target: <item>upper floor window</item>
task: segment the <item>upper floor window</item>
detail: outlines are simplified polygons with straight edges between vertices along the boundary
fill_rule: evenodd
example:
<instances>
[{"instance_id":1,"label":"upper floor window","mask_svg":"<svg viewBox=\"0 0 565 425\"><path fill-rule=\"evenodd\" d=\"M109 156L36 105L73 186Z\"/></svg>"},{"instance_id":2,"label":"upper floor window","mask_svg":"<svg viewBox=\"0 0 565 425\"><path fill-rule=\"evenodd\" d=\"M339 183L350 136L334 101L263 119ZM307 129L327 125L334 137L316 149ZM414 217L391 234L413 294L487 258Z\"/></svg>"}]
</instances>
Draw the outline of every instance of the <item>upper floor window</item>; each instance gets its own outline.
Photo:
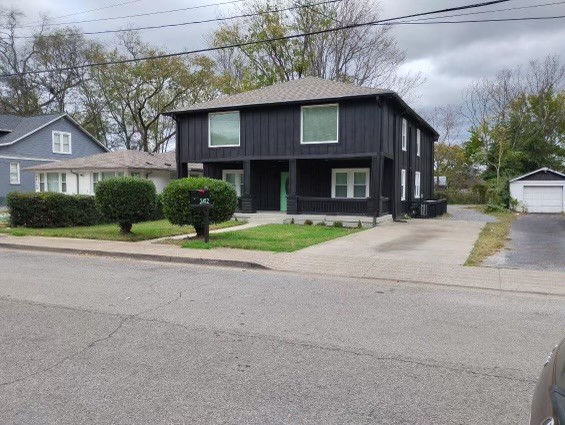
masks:
<instances>
[{"instance_id":1,"label":"upper floor window","mask_svg":"<svg viewBox=\"0 0 565 425\"><path fill-rule=\"evenodd\" d=\"M338 143L339 115L339 108L337 104L331 104L329 105L303 106L301 112L301 144L332 143Z\"/></svg>"},{"instance_id":2,"label":"upper floor window","mask_svg":"<svg viewBox=\"0 0 565 425\"><path fill-rule=\"evenodd\" d=\"M227 147L240 146L240 114L238 110L234 112L230 112L210 113L208 117L209 119L209 147Z\"/></svg>"},{"instance_id":3,"label":"upper floor window","mask_svg":"<svg viewBox=\"0 0 565 425\"><path fill-rule=\"evenodd\" d=\"M421 133L420 129L417 129L417 141L416 139L417 154L418 158L421 154Z\"/></svg>"},{"instance_id":4,"label":"upper floor window","mask_svg":"<svg viewBox=\"0 0 565 425\"><path fill-rule=\"evenodd\" d=\"M332 198L367 198L369 195L369 169L363 168L355 168L351 169L332 169Z\"/></svg>"},{"instance_id":5,"label":"upper floor window","mask_svg":"<svg viewBox=\"0 0 565 425\"><path fill-rule=\"evenodd\" d=\"M56 131L52 131L52 139L53 153L66 154L72 154L71 137L71 133Z\"/></svg>"},{"instance_id":6,"label":"upper floor window","mask_svg":"<svg viewBox=\"0 0 565 425\"><path fill-rule=\"evenodd\" d=\"M407 147L408 129L407 121L406 119L402 119L402 151L407 151Z\"/></svg>"},{"instance_id":7,"label":"upper floor window","mask_svg":"<svg viewBox=\"0 0 565 425\"><path fill-rule=\"evenodd\" d=\"M21 164L13 162L15 163L10 163L10 170L9 168L10 174L10 184L13 185L19 185L20 183L20 165Z\"/></svg>"}]
</instances>

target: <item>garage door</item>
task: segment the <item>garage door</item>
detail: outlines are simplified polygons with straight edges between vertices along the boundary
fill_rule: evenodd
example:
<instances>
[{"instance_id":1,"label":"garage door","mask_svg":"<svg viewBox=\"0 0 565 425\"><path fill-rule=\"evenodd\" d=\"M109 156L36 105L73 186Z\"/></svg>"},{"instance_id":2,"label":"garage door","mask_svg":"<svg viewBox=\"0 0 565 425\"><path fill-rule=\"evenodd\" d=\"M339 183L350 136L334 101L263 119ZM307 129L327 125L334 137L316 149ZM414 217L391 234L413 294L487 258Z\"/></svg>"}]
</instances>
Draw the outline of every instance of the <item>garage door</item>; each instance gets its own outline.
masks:
<instances>
[{"instance_id":1,"label":"garage door","mask_svg":"<svg viewBox=\"0 0 565 425\"><path fill-rule=\"evenodd\" d=\"M535 213L559 213L563 212L563 188L560 186L524 186L524 202L527 206L528 212Z\"/></svg>"}]
</instances>

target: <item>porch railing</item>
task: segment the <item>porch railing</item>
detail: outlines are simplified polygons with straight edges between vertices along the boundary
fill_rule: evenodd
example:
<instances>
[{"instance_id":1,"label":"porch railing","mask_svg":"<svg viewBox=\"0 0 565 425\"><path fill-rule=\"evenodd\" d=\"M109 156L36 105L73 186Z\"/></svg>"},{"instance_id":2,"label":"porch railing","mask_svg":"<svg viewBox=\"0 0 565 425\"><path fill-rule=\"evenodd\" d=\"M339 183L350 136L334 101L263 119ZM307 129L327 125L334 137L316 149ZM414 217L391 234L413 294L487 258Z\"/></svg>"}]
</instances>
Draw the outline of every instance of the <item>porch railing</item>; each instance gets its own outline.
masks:
<instances>
[{"instance_id":1,"label":"porch railing","mask_svg":"<svg viewBox=\"0 0 565 425\"><path fill-rule=\"evenodd\" d=\"M312 213L335 214L368 214L368 199L343 199L331 198L309 197L297 197L298 213Z\"/></svg>"}]
</instances>

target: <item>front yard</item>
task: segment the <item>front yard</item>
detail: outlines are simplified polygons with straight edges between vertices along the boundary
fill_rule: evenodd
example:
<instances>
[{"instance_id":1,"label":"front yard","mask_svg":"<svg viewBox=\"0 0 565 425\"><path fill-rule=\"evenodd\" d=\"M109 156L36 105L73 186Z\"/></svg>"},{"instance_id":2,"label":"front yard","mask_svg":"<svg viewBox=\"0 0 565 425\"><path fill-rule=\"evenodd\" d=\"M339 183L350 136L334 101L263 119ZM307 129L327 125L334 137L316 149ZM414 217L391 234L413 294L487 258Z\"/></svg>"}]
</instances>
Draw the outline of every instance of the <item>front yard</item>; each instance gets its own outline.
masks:
<instances>
[{"instance_id":1,"label":"front yard","mask_svg":"<svg viewBox=\"0 0 565 425\"><path fill-rule=\"evenodd\" d=\"M362 229L356 229L336 227L299 225L291 224L268 224L252 228L230 232L210 234L210 241L207 245L200 239L193 239L186 241L181 245L185 248L206 249L219 247L278 252L292 252L333 239L349 235L360 231Z\"/></svg>"},{"instance_id":2,"label":"front yard","mask_svg":"<svg viewBox=\"0 0 565 425\"><path fill-rule=\"evenodd\" d=\"M59 237L90 239L125 241L138 241L194 233L194 228L189 226L179 226L171 224L168 220L158 220L139 223L133 225L131 234L121 234L117 224L107 224L91 226L60 228L19 228L0 227L0 233L6 233L15 236L36 236ZM241 225L246 222L240 221L227 221L227 222L211 225L210 229L217 229Z\"/></svg>"}]
</instances>

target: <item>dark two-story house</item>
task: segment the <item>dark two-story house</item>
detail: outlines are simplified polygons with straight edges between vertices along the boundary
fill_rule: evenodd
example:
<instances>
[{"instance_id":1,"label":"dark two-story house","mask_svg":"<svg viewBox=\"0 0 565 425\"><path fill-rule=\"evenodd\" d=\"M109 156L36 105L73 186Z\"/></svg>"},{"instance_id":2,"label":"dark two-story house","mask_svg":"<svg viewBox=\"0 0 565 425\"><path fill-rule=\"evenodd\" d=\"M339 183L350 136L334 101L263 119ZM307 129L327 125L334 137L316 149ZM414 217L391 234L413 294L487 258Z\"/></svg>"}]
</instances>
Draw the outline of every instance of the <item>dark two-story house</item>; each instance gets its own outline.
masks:
<instances>
[{"instance_id":1,"label":"dark two-story house","mask_svg":"<svg viewBox=\"0 0 565 425\"><path fill-rule=\"evenodd\" d=\"M284 211L290 214L304 213L381 215L390 214L398 216L407 211L411 202L430 198L433 194L434 143L438 137L437 132L417 114L393 91L358 86L316 78L308 77L193 105L167 113L177 122L177 169L181 178L188 175L187 163L202 162L205 176L224 180L233 184L241 201L241 211L251 213L259 210Z\"/></svg>"}]
</instances>

